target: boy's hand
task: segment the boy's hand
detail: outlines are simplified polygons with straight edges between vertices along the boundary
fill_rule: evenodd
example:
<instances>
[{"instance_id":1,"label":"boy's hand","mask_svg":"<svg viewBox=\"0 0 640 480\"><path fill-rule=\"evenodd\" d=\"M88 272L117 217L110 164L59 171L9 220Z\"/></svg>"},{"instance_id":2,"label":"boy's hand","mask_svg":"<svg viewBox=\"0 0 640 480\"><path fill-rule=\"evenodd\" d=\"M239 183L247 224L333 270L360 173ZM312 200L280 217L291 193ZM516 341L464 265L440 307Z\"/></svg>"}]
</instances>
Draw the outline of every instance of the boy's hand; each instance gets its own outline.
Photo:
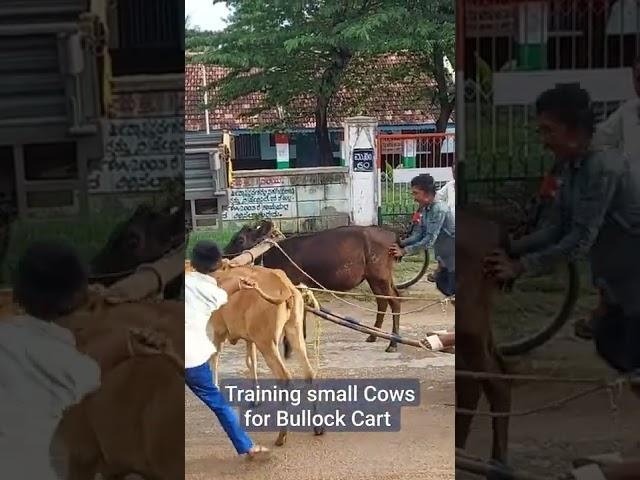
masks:
<instances>
[{"instance_id":1,"label":"boy's hand","mask_svg":"<svg viewBox=\"0 0 640 480\"><path fill-rule=\"evenodd\" d=\"M241 289L254 289L258 287L258 285L256 281L250 278L242 277L244 278L240 278L239 284Z\"/></svg>"},{"instance_id":2,"label":"boy's hand","mask_svg":"<svg viewBox=\"0 0 640 480\"><path fill-rule=\"evenodd\" d=\"M155 355L164 353L169 350L169 343L168 339L164 334L149 328L131 328L129 331L129 344L132 355Z\"/></svg>"}]
</instances>

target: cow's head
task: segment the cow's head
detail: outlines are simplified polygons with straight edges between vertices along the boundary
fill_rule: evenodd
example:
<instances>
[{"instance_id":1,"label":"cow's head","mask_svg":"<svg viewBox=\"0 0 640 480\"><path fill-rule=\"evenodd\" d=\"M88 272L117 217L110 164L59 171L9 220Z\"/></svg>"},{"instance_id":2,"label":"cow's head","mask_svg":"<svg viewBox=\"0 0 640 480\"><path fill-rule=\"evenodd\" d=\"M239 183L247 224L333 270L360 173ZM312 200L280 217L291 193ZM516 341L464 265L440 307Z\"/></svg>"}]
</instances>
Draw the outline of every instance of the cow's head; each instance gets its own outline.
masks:
<instances>
[{"instance_id":1,"label":"cow's head","mask_svg":"<svg viewBox=\"0 0 640 480\"><path fill-rule=\"evenodd\" d=\"M256 224L248 225L244 225L231 239L224 249L224 254L229 255L234 255L242 253L242 252L255 246L268 238L273 238L277 231L274 227L274 224L268 220L262 220Z\"/></svg>"},{"instance_id":2,"label":"cow's head","mask_svg":"<svg viewBox=\"0 0 640 480\"><path fill-rule=\"evenodd\" d=\"M134 269L141 264L157 260L169 250L182 244L185 238L184 207L176 208L166 212L159 212L146 205L141 205L130 218L119 225L112 233L104 246L91 261L91 276L95 278L105 275L128 271Z\"/></svg>"}]
</instances>

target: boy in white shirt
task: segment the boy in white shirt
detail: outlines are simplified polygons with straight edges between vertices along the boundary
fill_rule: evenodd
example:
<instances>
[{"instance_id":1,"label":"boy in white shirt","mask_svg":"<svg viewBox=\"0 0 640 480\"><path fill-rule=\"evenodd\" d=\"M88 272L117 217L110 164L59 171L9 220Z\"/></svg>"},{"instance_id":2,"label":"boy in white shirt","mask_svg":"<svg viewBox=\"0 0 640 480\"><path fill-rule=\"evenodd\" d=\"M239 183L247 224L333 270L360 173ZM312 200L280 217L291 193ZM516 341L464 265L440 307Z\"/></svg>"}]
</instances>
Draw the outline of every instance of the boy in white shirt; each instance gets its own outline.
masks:
<instances>
[{"instance_id":1,"label":"boy in white shirt","mask_svg":"<svg viewBox=\"0 0 640 480\"><path fill-rule=\"evenodd\" d=\"M214 272L221 266L222 254L214 242L202 241L195 245L191 258L191 265L195 271L185 274L185 382L193 393L214 412L239 455L247 455L251 458L268 454L269 450L261 446L254 446L252 441L242 428L235 413L214 383L213 375L208 362L216 350L207 333L206 328L212 314L228 301L228 297L243 289L257 288L255 283L248 279L226 279L218 284L210 274Z\"/></svg>"},{"instance_id":2,"label":"boy in white shirt","mask_svg":"<svg viewBox=\"0 0 640 480\"><path fill-rule=\"evenodd\" d=\"M31 246L20 260L13 288L14 300L25 310L26 315L0 319L0 438L0 462L3 478L10 480L33 478L41 480L57 480L59 476L52 465L50 447L57 427L66 409L78 403L88 394L100 387L101 374L134 355L161 353L153 336L140 329L115 328L109 338L99 337L81 347L87 354L80 352L71 331L56 324L58 320L72 313L85 303L88 292L87 276L82 263L72 248L52 243L43 243Z\"/></svg>"}]
</instances>

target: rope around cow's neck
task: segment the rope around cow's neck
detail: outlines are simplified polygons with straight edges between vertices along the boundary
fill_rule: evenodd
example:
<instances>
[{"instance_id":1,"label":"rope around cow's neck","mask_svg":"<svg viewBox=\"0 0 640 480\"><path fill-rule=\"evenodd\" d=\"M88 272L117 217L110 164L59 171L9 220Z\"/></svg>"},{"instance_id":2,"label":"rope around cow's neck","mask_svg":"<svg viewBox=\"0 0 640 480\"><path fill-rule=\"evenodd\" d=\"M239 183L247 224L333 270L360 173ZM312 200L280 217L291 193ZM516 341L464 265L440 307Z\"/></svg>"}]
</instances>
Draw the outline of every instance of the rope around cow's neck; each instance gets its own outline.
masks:
<instances>
[{"instance_id":1,"label":"rope around cow's neck","mask_svg":"<svg viewBox=\"0 0 640 480\"><path fill-rule=\"evenodd\" d=\"M280 250L280 251L288 260L294 266L303 274L313 282L319 286L323 291L329 294L338 300L346 304L365 311L377 314L386 314L386 311L381 311L368 308L349 301L342 298L332 291L324 286L305 271L288 255L278 243L278 242L270 239L266 239L265 242L270 243ZM448 299L446 300L439 300L410 311L400 312L399 313L409 314L416 313L426 310L426 309L436 305L445 305L448 303ZM397 297L389 297L392 298L399 298Z\"/></svg>"}]
</instances>

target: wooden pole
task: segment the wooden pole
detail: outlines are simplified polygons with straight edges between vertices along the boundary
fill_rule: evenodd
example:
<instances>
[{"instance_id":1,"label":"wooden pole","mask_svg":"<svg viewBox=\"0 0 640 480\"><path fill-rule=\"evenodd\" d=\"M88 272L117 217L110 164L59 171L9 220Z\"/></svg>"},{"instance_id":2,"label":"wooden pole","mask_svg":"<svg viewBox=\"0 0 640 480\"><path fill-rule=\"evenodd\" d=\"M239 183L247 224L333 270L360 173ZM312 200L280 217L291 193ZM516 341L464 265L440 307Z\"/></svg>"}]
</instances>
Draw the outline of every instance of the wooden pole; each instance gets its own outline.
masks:
<instances>
[{"instance_id":1,"label":"wooden pole","mask_svg":"<svg viewBox=\"0 0 640 480\"><path fill-rule=\"evenodd\" d=\"M332 322L346 327L362 333L376 336L394 342L424 349L426 348L418 341L406 339L395 335L382 332L372 327L368 327L364 325L350 321L336 314L329 314L319 310L314 309L310 307L305 307L307 311Z\"/></svg>"},{"instance_id":2,"label":"wooden pole","mask_svg":"<svg viewBox=\"0 0 640 480\"><path fill-rule=\"evenodd\" d=\"M236 257L229 261L229 266L233 267L244 266L253 263L255 259L261 256L271 248L273 247L273 243L270 241L265 241L244 252Z\"/></svg>"},{"instance_id":3,"label":"wooden pole","mask_svg":"<svg viewBox=\"0 0 640 480\"><path fill-rule=\"evenodd\" d=\"M184 273L184 267L185 251L183 246L168 255L150 264L140 266L136 272L112 285L104 293L105 297L113 301L132 301L141 300L157 294L161 292L166 284Z\"/></svg>"}]
</instances>

